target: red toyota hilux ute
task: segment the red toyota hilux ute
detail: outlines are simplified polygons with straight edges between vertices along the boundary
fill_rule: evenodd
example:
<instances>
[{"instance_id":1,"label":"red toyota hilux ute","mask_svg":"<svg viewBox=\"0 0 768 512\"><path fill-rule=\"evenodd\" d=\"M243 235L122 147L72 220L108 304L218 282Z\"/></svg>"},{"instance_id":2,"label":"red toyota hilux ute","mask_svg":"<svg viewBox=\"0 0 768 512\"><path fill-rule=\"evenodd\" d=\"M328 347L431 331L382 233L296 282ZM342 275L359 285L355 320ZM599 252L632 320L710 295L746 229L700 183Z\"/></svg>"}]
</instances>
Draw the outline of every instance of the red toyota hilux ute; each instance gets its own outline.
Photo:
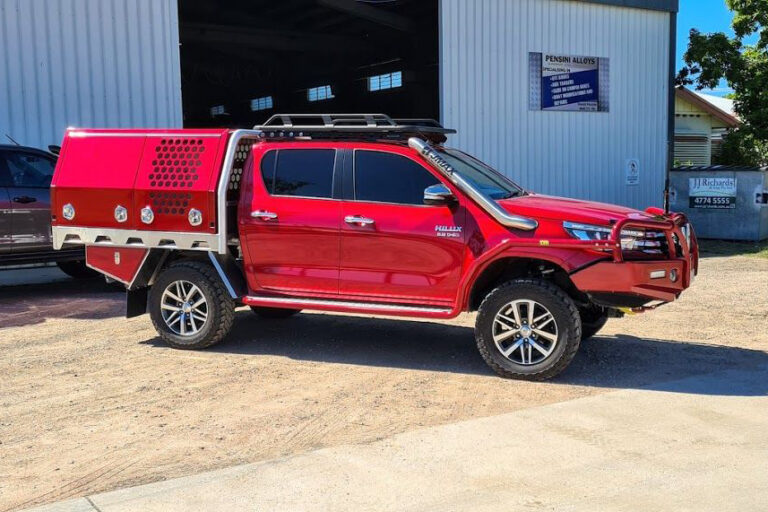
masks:
<instances>
[{"instance_id":1,"label":"red toyota hilux ute","mask_svg":"<svg viewBox=\"0 0 768 512\"><path fill-rule=\"evenodd\" d=\"M65 136L52 183L52 222L55 248L85 244L88 265L127 287L127 317L148 313L158 333L172 348L202 349L223 340L233 324L235 307L246 304L260 317L287 318L303 309L445 319L477 310L475 333L478 350L491 368L504 377L546 380L567 368L582 340L594 335L610 316L643 311L676 299L690 284L698 268L698 250L694 232L684 216L652 207L643 212L623 207L535 194L522 188L474 157L443 145L451 131L427 120L395 120L380 114L277 115L254 129L103 130L69 129Z\"/></svg>"}]
</instances>

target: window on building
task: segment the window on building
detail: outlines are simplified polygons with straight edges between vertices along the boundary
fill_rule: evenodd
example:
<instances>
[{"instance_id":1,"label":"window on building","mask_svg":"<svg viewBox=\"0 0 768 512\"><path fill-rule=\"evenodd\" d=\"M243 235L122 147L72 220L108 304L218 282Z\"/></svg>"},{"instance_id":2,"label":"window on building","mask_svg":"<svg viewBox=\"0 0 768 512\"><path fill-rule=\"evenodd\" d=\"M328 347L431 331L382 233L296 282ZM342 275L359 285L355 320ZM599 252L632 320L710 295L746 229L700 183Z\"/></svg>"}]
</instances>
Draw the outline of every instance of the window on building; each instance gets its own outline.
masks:
<instances>
[{"instance_id":1,"label":"window on building","mask_svg":"<svg viewBox=\"0 0 768 512\"><path fill-rule=\"evenodd\" d=\"M331 87L330 85L325 85L323 86L315 87L308 89L308 99L310 102L321 101L330 99L334 98Z\"/></svg>"},{"instance_id":2,"label":"window on building","mask_svg":"<svg viewBox=\"0 0 768 512\"><path fill-rule=\"evenodd\" d=\"M368 77L368 90L372 92L375 91L397 88L402 86L402 73L400 70L395 72L372 76Z\"/></svg>"},{"instance_id":3,"label":"window on building","mask_svg":"<svg viewBox=\"0 0 768 512\"><path fill-rule=\"evenodd\" d=\"M677 165L690 166L688 165L706 166L711 165L711 155L712 147L710 141L710 137L706 135L675 134L674 159Z\"/></svg>"},{"instance_id":4,"label":"window on building","mask_svg":"<svg viewBox=\"0 0 768 512\"><path fill-rule=\"evenodd\" d=\"M335 156L335 150L315 149L305 149L287 150L268 152L262 160L262 175L268 192L273 195L331 198Z\"/></svg>"},{"instance_id":5,"label":"window on building","mask_svg":"<svg viewBox=\"0 0 768 512\"><path fill-rule=\"evenodd\" d=\"M272 96L263 96L265 97L256 98L251 100L251 111L259 111L271 109L273 108L273 100Z\"/></svg>"},{"instance_id":6,"label":"window on building","mask_svg":"<svg viewBox=\"0 0 768 512\"><path fill-rule=\"evenodd\" d=\"M439 183L439 180L423 167L417 163L403 156L384 152L357 150L355 154L355 165L354 169L355 185L355 199L359 201L381 202L402 204L423 205L424 190L428 187Z\"/></svg>"},{"instance_id":7,"label":"window on building","mask_svg":"<svg viewBox=\"0 0 768 512\"><path fill-rule=\"evenodd\" d=\"M226 114L226 110L224 105L217 105L210 108L210 113L211 117L214 117Z\"/></svg>"}]
</instances>

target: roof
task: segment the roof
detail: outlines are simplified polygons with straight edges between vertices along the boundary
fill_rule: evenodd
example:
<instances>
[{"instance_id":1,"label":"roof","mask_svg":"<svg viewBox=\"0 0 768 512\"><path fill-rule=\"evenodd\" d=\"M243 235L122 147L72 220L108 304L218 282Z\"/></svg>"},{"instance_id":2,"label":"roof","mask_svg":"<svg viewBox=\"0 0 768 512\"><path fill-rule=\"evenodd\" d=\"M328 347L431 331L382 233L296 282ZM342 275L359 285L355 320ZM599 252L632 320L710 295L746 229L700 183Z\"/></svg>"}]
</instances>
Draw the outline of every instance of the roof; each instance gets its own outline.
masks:
<instances>
[{"instance_id":1,"label":"roof","mask_svg":"<svg viewBox=\"0 0 768 512\"><path fill-rule=\"evenodd\" d=\"M694 92L680 85L676 90L676 96L692 104L721 121L728 126L734 128L740 125L741 121L732 110L733 106L733 102L727 99ZM724 103L729 101L729 104Z\"/></svg>"},{"instance_id":2,"label":"roof","mask_svg":"<svg viewBox=\"0 0 768 512\"><path fill-rule=\"evenodd\" d=\"M679 9L679 0L574 0L577 1L623 7L635 8L660 11L677 13Z\"/></svg>"},{"instance_id":3,"label":"roof","mask_svg":"<svg viewBox=\"0 0 768 512\"><path fill-rule=\"evenodd\" d=\"M735 112L734 107L734 100L714 95L701 93L702 92L692 91L697 95L706 101L712 104L717 107L721 110L733 116L738 118L738 116Z\"/></svg>"}]
</instances>

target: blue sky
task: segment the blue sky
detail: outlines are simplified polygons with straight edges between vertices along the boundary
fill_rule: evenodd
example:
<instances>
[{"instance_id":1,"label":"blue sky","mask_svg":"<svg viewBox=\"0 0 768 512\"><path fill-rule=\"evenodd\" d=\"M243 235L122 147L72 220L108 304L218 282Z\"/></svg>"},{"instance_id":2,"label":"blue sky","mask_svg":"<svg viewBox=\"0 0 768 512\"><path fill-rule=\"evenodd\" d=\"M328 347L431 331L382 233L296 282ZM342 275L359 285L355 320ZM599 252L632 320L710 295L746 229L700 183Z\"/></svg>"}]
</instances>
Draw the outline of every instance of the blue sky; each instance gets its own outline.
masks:
<instances>
[{"instance_id":1,"label":"blue sky","mask_svg":"<svg viewBox=\"0 0 768 512\"><path fill-rule=\"evenodd\" d=\"M677 66L679 70L684 65L682 57L688 46L688 36L691 28L698 28L702 33L723 31L729 34L733 33L731 27L732 13L726 8L724 0L680 0L680 6L678 16L678 33L677 46L678 62ZM723 95L731 91L724 81L719 87L710 93Z\"/></svg>"}]
</instances>

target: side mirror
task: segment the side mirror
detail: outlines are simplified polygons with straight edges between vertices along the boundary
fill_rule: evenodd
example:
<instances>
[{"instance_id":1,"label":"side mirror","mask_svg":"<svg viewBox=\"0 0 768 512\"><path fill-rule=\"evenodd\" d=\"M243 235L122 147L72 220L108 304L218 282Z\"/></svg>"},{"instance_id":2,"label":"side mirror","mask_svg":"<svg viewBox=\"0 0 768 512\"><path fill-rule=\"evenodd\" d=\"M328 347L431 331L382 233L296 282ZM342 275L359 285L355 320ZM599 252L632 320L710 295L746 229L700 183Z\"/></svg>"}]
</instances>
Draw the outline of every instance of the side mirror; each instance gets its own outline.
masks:
<instances>
[{"instance_id":1,"label":"side mirror","mask_svg":"<svg viewBox=\"0 0 768 512\"><path fill-rule=\"evenodd\" d=\"M423 200L426 205L447 205L456 202L456 198L452 192L444 184L437 184L427 187L424 191L424 196Z\"/></svg>"}]
</instances>

